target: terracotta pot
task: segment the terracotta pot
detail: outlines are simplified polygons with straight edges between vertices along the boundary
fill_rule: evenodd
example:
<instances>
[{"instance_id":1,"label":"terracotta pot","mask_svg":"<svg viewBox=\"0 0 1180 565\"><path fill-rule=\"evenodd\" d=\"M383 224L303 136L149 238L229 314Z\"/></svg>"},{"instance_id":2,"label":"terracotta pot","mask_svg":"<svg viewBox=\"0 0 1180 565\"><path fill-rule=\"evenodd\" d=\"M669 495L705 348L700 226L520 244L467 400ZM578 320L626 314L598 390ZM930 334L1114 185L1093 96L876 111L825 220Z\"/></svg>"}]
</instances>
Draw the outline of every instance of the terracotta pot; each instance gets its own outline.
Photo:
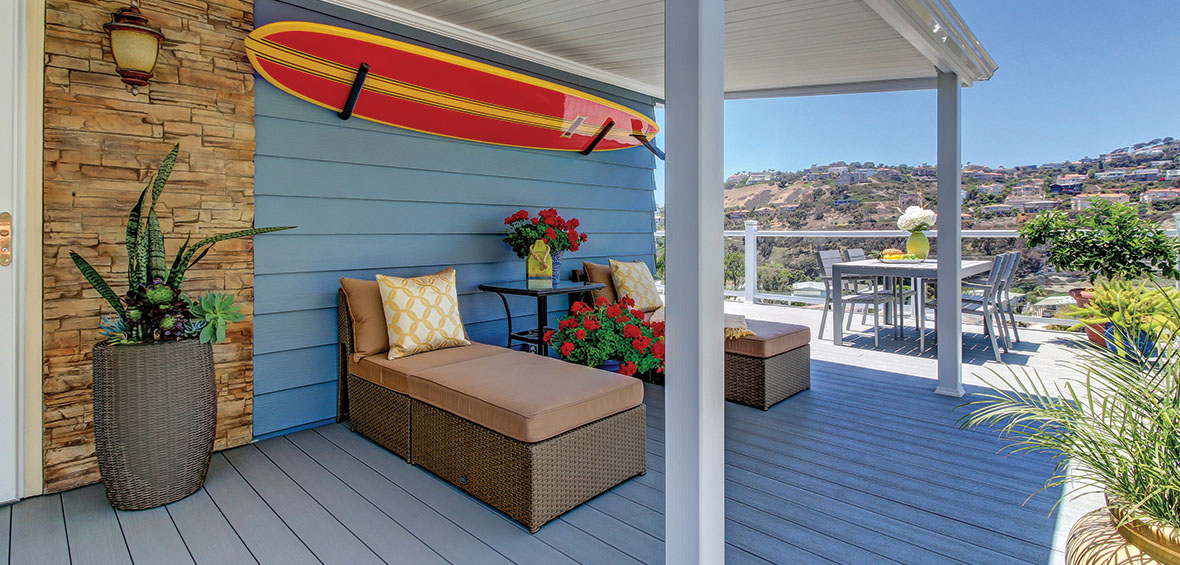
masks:
<instances>
[{"instance_id":1,"label":"terracotta pot","mask_svg":"<svg viewBox=\"0 0 1180 565\"><path fill-rule=\"evenodd\" d=\"M1075 301L1078 307L1082 308L1086 307L1095 296L1092 289L1086 289L1076 288L1068 290L1068 293ZM1106 342L1103 336L1105 329L1101 326L1089 324L1084 327L1088 338L1093 343L1101 347L1106 347Z\"/></svg>"},{"instance_id":2,"label":"terracotta pot","mask_svg":"<svg viewBox=\"0 0 1180 565\"><path fill-rule=\"evenodd\" d=\"M1168 525L1151 521L1147 519L1133 518L1125 520L1126 513L1119 501L1108 494L1107 499L1112 524L1126 523L1116 527L1120 535L1133 545L1160 563L1167 565L1180 565L1180 531Z\"/></svg>"}]
</instances>

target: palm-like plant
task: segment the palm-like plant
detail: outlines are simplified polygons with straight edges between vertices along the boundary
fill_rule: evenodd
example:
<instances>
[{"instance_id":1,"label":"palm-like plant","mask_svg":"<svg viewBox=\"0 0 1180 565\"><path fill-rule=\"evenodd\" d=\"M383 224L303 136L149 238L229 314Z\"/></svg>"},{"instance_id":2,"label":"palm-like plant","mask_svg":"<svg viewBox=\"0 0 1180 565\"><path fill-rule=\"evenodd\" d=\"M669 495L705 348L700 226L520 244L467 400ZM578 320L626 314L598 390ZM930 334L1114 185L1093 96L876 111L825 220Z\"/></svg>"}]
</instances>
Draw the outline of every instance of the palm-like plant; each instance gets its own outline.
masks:
<instances>
[{"instance_id":1,"label":"palm-like plant","mask_svg":"<svg viewBox=\"0 0 1180 565\"><path fill-rule=\"evenodd\" d=\"M294 226L255 228L221 234L203 239L190 246L191 234L180 247L170 264L167 260L164 239L155 209L177 159L179 148L178 143L165 158L156 174L140 194L137 204L131 210L126 228L126 246L128 257L128 289L122 297L114 291L104 278L81 256L71 250L70 257L84 277L115 311L123 329L122 343L138 343L174 340L192 336L193 328L201 329L201 325L192 323L191 302L180 290L188 271L207 255L216 243L227 240L290 229ZM224 327L214 332L215 342L224 339ZM145 202L149 206L144 214Z\"/></svg>"},{"instance_id":2,"label":"palm-like plant","mask_svg":"<svg viewBox=\"0 0 1180 565\"><path fill-rule=\"evenodd\" d=\"M992 371L998 382L991 392L973 394L977 399L964 405L973 409L960 422L961 427L998 426L1001 436L1014 441L1005 448L1014 453L1037 452L1053 454L1057 470L1044 489L1065 485L1072 478L1078 486L1063 495L1096 490L1104 491L1126 512L1124 521L1142 517L1175 527L1180 527L1180 346L1168 331L1161 328L1156 335L1158 356L1151 358L1141 352L1114 352L1079 341L1078 358L1069 364L1079 377L1050 387L1035 373L1013 371L1009 378ZM1115 324L1119 337L1127 340L1132 329ZM1172 319L1180 319L1180 311L1174 303L1168 303Z\"/></svg>"}]
</instances>

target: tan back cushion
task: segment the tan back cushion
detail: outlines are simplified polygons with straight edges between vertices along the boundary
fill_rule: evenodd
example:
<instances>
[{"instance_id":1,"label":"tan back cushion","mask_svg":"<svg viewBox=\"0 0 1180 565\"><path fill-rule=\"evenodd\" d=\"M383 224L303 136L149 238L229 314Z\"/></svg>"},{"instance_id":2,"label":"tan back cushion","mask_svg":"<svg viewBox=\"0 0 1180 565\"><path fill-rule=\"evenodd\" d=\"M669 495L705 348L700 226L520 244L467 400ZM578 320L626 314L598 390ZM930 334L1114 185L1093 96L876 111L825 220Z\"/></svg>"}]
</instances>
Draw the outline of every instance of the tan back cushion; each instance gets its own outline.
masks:
<instances>
[{"instance_id":1,"label":"tan back cushion","mask_svg":"<svg viewBox=\"0 0 1180 565\"><path fill-rule=\"evenodd\" d=\"M612 303L617 302L618 298L612 277L610 266L598 264L587 261L583 261L583 268L588 281L594 283L602 283L606 285L603 289L592 291L592 296L596 302L599 297L604 296Z\"/></svg>"},{"instance_id":2,"label":"tan back cushion","mask_svg":"<svg viewBox=\"0 0 1180 565\"><path fill-rule=\"evenodd\" d=\"M341 286L345 294L352 327L354 360L388 351L389 344L380 291L376 281L345 278L340 278Z\"/></svg>"},{"instance_id":3,"label":"tan back cushion","mask_svg":"<svg viewBox=\"0 0 1180 565\"><path fill-rule=\"evenodd\" d=\"M452 267L434 274L408 278L377 275L390 347L387 358L394 359L438 349L470 345L460 315L457 296L456 273Z\"/></svg>"},{"instance_id":4,"label":"tan back cushion","mask_svg":"<svg viewBox=\"0 0 1180 565\"><path fill-rule=\"evenodd\" d=\"M663 301L658 292L652 275L645 262L641 261L629 262L622 262L611 259L610 264L611 275L618 295L631 297L635 302L635 308L647 312L652 312L663 306Z\"/></svg>"}]
</instances>

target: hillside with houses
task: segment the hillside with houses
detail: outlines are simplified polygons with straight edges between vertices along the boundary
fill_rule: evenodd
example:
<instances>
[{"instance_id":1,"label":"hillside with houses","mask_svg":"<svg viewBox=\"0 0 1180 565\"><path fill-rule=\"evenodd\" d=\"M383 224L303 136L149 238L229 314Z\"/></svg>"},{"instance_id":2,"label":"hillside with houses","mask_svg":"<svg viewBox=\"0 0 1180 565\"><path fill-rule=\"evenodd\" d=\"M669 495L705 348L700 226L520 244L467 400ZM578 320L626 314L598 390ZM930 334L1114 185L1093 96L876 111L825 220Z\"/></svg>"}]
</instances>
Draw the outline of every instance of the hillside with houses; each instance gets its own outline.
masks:
<instances>
[{"instance_id":1,"label":"hillside with houses","mask_svg":"<svg viewBox=\"0 0 1180 565\"><path fill-rule=\"evenodd\" d=\"M964 227L968 229L1012 229L1036 212L1050 209L1083 210L1096 199L1141 205L1144 213L1172 226L1171 211L1180 209L1180 140L1166 137L1115 149L1095 158L1085 157L1076 160L1009 167L967 164L962 170L962 198ZM891 229L899 210L914 205L933 208L936 204L936 168L930 165L890 165L867 162L838 162L791 172L772 170L734 173L725 182L725 209L728 229L736 229L745 219L756 219L764 229L819 230L844 229Z\"/></svg>"}]
</instances>

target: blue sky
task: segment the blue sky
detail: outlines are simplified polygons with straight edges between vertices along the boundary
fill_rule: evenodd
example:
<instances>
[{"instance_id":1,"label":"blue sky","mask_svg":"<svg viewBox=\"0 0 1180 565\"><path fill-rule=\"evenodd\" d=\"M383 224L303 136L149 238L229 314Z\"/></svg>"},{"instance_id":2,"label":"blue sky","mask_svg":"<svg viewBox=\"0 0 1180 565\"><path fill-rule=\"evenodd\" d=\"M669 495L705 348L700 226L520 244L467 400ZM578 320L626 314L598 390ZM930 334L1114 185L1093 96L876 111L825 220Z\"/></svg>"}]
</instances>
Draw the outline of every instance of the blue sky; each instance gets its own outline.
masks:
<instances>
[{"instance_id":1,"label":"blue sky","mask_svg":"<svg viewBox=\"0 0 1180 565\"><path fill-rule=\"evenodd\" d=\"M1180 56L1180 0L1137 0L1121 3L1087 0L954 0L953 4L1000 67L991 80L963 90L963 161L994 166L1050 162L1100 154L1120 146L1164 136L1180 137L1180 73L1174 63ZM741 170L794 170L839 160L915 164L935 161L935 97L933 91L921 91L726 102L725 113L725 175ZM663 202L663 169L657 170L657 202ZM655 116L662 123L662 109Z\"/></svg>"}]
</instances>

